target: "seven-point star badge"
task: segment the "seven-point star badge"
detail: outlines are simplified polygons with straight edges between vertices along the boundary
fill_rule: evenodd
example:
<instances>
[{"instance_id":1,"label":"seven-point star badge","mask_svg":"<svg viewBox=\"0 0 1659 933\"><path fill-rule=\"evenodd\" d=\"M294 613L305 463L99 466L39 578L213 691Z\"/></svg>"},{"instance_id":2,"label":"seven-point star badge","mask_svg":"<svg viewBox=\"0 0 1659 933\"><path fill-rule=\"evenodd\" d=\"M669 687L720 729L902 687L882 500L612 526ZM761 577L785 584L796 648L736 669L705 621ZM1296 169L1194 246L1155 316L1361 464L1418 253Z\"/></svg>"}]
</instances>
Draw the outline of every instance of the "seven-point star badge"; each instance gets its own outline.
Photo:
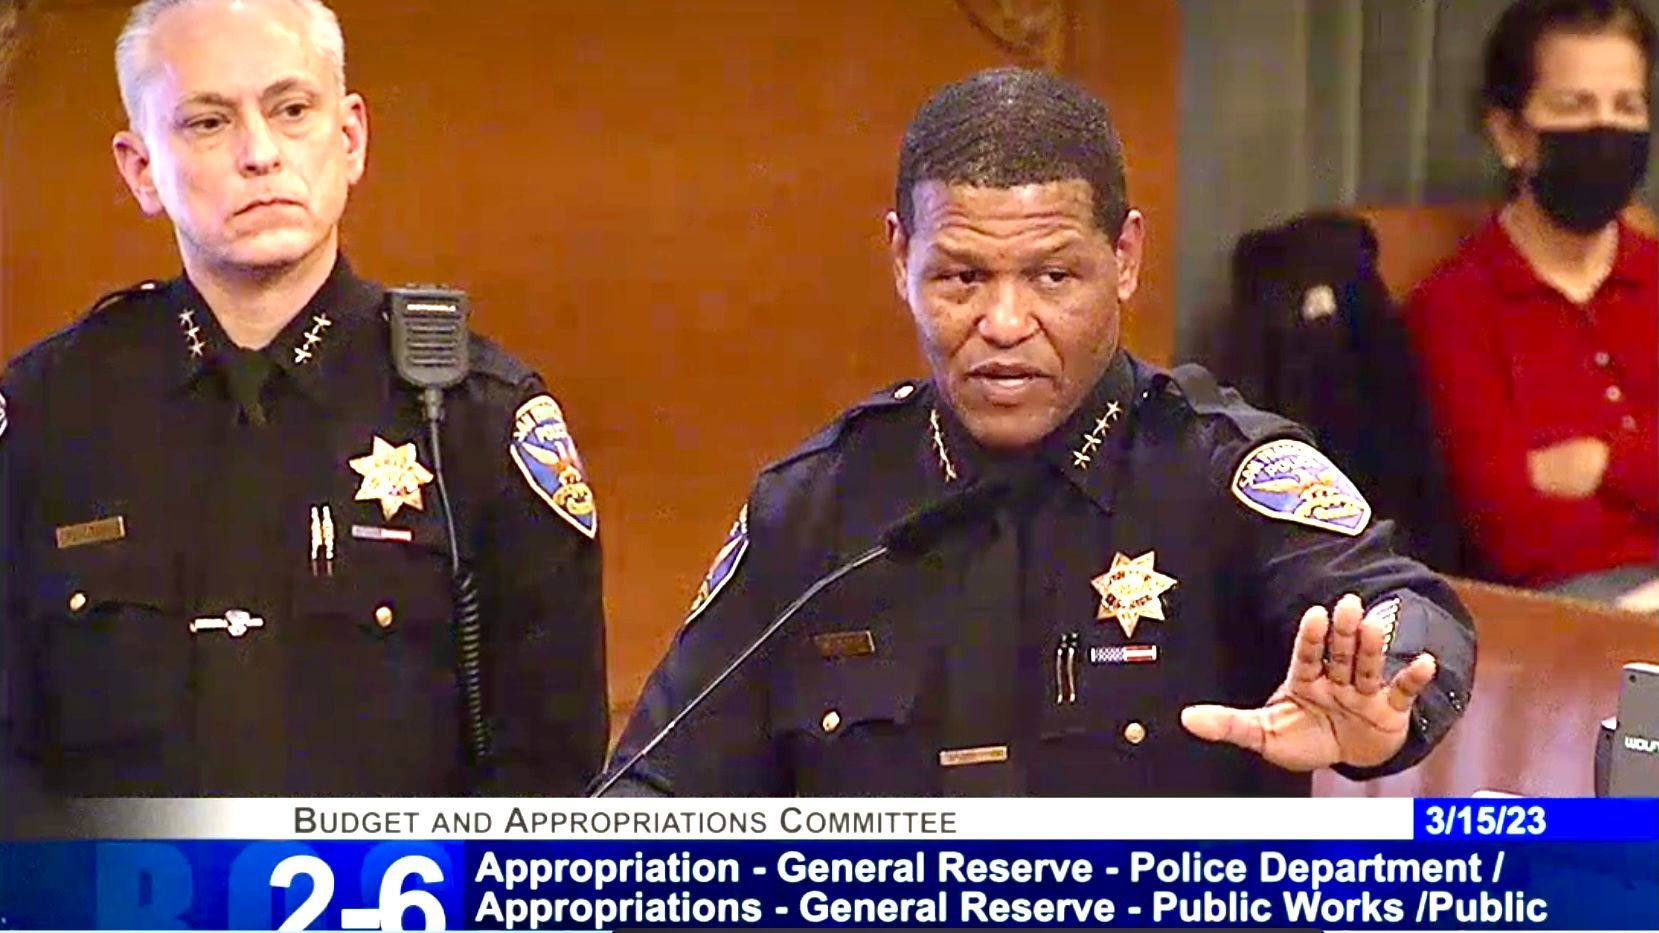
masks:
<instances>
[{"instance_id":1,"label":"seven-point star badge","mask_svg":"<svg viewBox=\"0 0 1659 933\"><path fill-rule=\"evenodd\" d=\"M1151 551L1132 559L1120 553L1115 554L1110 569L1090 582L1102 598L1096 619L1116 618L1126 637L1132 638L1141 619L1165 620L1164 611L1160 596L1176 584L1177 580L1154 570L1155 552Z\"/></svg>"},{"instance_id":2,"label":"seven-point star badge","mask_svg":"<svg viewBox=\"0 0 1659 933\"><path fill-rule=\"evenodd\" d=\"M413 441L396 447L375 435L371 454L348 461L352 470L364 477L355 497L357 501L379 501L386 519L391 519L404 505L423 510L421 487L434 479L433 474L419 463L417 451Z\"/></svg>"}]
</instances>

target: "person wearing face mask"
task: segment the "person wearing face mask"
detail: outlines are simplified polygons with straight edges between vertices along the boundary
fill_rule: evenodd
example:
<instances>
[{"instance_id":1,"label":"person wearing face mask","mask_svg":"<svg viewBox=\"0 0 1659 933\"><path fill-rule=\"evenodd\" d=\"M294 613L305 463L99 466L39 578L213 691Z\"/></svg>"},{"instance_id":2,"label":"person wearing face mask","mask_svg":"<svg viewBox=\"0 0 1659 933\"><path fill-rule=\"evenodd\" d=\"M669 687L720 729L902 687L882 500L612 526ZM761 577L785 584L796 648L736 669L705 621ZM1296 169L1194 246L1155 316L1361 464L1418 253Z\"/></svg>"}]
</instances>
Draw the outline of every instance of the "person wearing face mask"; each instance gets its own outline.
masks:
<instances>
[{"instance_id":1,"label":"person wearing face mask","mask_svg":"<svg viewBox=\"0 0 1659 933\"><path fill-rule=\"evenodd\" d=\"M913 319L931 376L880 390L759 476L668 654L651 678L611 761L617 794L958 796L1307 795L1312 770L1330 766L1356 779L1391 773L1420 762L1446 734L1467 704L1475 671L1471 620L1442 578L1390 550L1391 527L1295 424L1251 408L1197 367L1167 371L1138 360L1120 346L1120 313L1137 289L1147 222L1128 200L1122 147L1103 104L1077 86L1044 72L997 68L942 88L918 111L901 144L894 207L884 218L895 287ZM801 593L885 536L899 550L820 590L778 634L653 747L655 737ZM923 534L891 536L919 511L944 518Z\"/></svg>"},{"instance_id":2,"label":"person wearing face mask","mask_svg":"<svg viewBox=\"0 0 1659 933\"><path fill-rule=\"evenodd\" d=\"M1643 179L1649 156L1655 23L1634 0L1520 0L1505 11L1487 40L1481 98L1485 126L1511 181L1512 194L1493 219L1415 291L1404 312L1423 371L1451 481L1483 571L1507 581L1598 600L1615 600L1659 576L1659 412L1659 253L1654 240L1619 219Z\"/></svg>"}]
</instances>

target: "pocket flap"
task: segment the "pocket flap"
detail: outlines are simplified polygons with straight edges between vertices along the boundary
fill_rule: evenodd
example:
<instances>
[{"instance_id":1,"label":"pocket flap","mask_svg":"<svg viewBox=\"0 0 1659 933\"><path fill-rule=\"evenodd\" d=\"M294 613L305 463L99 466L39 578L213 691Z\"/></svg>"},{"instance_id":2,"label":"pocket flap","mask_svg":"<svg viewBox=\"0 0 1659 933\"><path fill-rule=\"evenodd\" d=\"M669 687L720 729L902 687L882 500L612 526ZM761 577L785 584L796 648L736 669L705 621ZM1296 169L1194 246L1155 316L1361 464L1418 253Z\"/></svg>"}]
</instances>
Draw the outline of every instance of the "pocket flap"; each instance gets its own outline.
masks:
<instances>
[{"instance_id":1,"label":"pocket flap","mask_svg":"<svg viewBox=\"0 0 1659 933\"><path fill-rule=\"evenodd\" d=\"M359 560L334 568L332 573L301 570L294 584L295 610L304 616L350 622L357 629L387 638L409 630L428 631L446 625L454 614L447 567L429 554L414 552L407 554L388 554L376 560Z\"/></svg>"},{"instance_id":2,"label":"pocket flap","mask_svg":"<svg viewBox=\"0 0 1659 933\"><path fill-rule=\"evenodd\" d=\"M906 724L911 718L917 699L918 673L901 659L887 656L869 656L852 659L826 660L814 658L792 668L773 692L778 731L814 734L832 739L849 733L859 726L874 723Z\"/></svg>"},{"instance_id":3,"label":"pocket flap","mask_svg":"<svg viewBox=\"0 0 1659 933\"><path fill-rule=\"evenodd\" d=\"M124 543L81 546L52 552L42 558L43 565L34 575L31 587L32 615L73 616L87 615L101 609L131 607L171 613L176 610L176 583L172 570L154 555Z\"/></svg>"}]
</instances>

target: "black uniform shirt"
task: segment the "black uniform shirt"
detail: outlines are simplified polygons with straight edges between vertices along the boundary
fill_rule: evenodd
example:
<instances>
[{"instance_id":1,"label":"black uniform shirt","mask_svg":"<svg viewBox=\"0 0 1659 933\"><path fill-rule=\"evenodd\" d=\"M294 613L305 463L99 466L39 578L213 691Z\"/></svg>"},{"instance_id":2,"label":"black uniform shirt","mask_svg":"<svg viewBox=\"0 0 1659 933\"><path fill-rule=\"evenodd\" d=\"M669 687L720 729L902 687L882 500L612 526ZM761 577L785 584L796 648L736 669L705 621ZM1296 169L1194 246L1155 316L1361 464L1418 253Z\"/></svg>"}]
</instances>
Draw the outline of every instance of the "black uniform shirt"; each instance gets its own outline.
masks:
<instances>
[{"instance_id":1,"label":"black uniform shirt","mask_svg":"<svg viewBox=\"0 0 1659 933\"><path fill-rule=\"evenodd\" d=\"M425 426L414 393L394 375L381 288L355 277L342 259L314 298L263 352L236 349L187 279L143 286L108 298L80 322L22 354L0 381L8 425L0 439L0 531L5 532L0 595L7 772L18 794L34 787L69 795L438 795L471 789L462 754L448 547ZM575 793L599 766L607 737L598 517L563 417L538 376L486 341L474 340L470 378L448 393L442 458L465 562L475 572L482 609L484 707L495 738L496 780L483 790L529 794Z\"/></svg>"},{"instance_id":2,"label":"black uniform shirt","mask_svg":"<svg viewBox=\"0 0 1659 933\"><path fill-rule=\"evenodd\" d=\"M1395 618L1386 672L1391 675L1425 649L1438 658L1439 673L1416 705L1407 746L1379 769L1342 771L1358 778L1396 771L1419 761L1445 734L1467 703L1474 667L1474 634L1466 612L1440 577L1389 549L1390 528L1292 423L1250 408L1195 367L1167 374L1120 354L1078 411L1030 454L1000 458L977 446L929 384L902 383L852 410L794 454L763 472L670 652L653 675L612 760L621 763L814 580L865 549L902 517L993 475L1014 480L1015 493L942 534L937 546L919 558L877 561L824 591L771 643L618 785L621 793L788 795L1015 795L1306 794L1310 780L1234 747L1201 742L1180 727L1181 707L1206 701L1255 708L1283 681L1302 612L1356 592L1371 610Z\"/></svg>"}]
</instances>

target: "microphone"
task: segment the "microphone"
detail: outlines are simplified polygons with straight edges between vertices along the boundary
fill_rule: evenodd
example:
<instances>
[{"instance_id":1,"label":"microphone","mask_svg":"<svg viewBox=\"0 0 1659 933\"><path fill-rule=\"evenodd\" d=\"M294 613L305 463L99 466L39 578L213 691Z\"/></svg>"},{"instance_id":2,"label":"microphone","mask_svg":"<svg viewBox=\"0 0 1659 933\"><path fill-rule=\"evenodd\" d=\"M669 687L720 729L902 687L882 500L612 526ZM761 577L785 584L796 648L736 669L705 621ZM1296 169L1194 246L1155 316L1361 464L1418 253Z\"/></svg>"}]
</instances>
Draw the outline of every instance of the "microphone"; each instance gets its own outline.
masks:
<instances>
[{"instance_id":1,"label":"microphone","mask_svg":"<svg viewBox=\"0 0 1659 933\"><path fill-rule=\"evenodd\" d=\"M394 364L401 379L412 386L423 389L448 389L464 381L470 369L470 346L468 328L469 299L467 292L432 286L407 286L388 290L389 316Z\"/></svg>"},{"instance_id":2,"label":"microphone","mask_svg":"<svg viewBox=\"0 0 1659 933\"><path fill-rule=\"evenodd\" d=\"M1005 479L997 478L976 483L962 491L916 509L886 527L878 536L878 543L815 581L798 596L697 694L619 767L597 779L584 796L591 798L602 797L641 760L663 742L682 722L768 642L803 608L821 592L859 569L884 557L911 558L921 556L939 543L947 532L983 514L983 509L999 501L1012 490L1012 484Z\"/></svg>"},{"instance_id":3,"label":"microphone","mask_svg":"<svg viewBox=\"0 0 1659 933\"><path fill-rule=\"evenodd\" d=\"M476 573L462 564L454 510L444 467L440 426L443 418L445 391L465 381L470 372L469 295L464 291L435 286L406 286L387 290L388 319L394 368L400 380L420 392L421 408L427 428L438 501L449 549L456 677L461 702L460 725L464 753L477 789L489 779L493 741L484 702L482 644L482 604Z\"/></svg>"}]
</instances>

